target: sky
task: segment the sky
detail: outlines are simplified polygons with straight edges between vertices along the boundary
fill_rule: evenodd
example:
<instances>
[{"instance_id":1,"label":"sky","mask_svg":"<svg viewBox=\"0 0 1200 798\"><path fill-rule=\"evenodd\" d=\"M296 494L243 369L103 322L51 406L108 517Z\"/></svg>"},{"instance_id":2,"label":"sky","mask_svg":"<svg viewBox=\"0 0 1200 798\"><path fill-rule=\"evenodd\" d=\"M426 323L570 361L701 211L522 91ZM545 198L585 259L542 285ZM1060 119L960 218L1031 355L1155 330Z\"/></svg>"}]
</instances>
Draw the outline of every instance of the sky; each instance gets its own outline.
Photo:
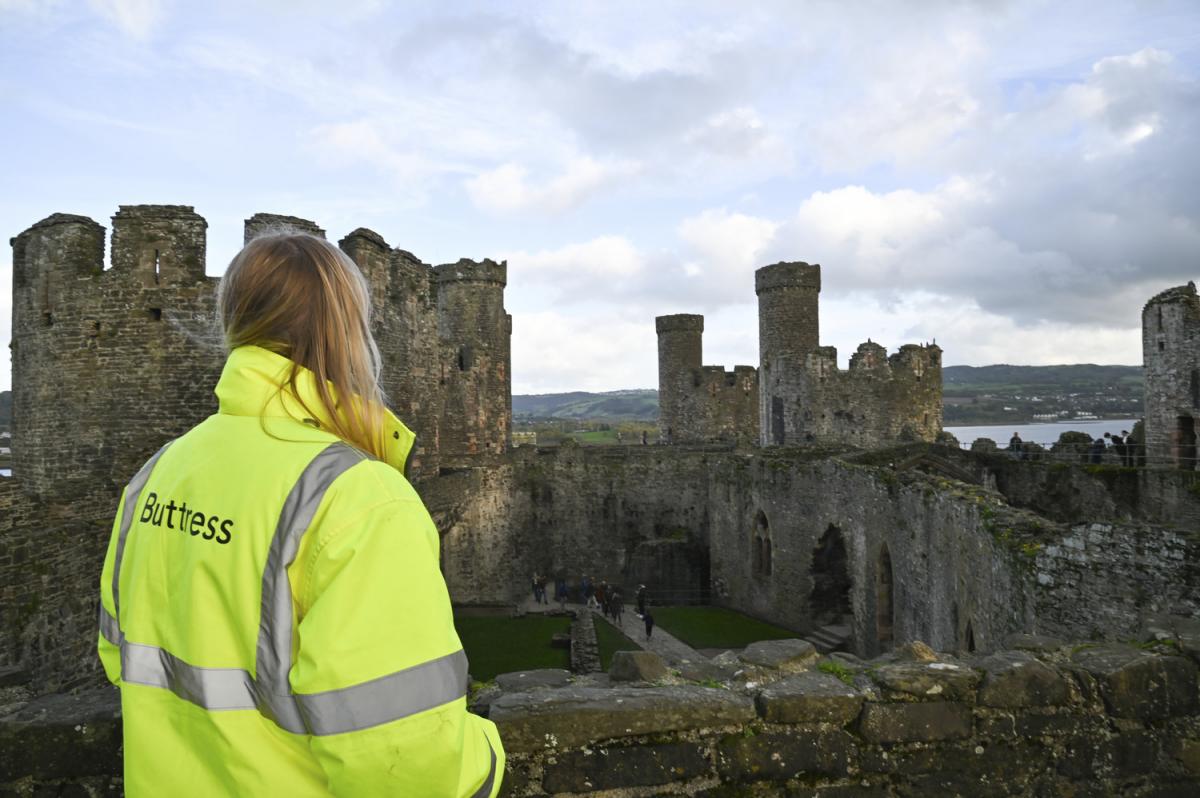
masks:
<instances>
[{"instance_id":1,"label":"sky","mask_svg":"<svg viewBox=\"0 0 1200 798\"><path fill-rule=\"evenodd\" d=\"M655 315L704 313L704 363L758 365L755 268L782 260L822 264L821 338L843 362L868 337L889 347L937 340L948 364L1141 363L1140 310L1149 296L1200 274L1200 5L1194 1L840 0L485 3L277 0L198 3L166 0L0 0L0 233L9 238L53 212L81 213L107 225L120 204L191 204L208 222L208 274L220 274L241 245L243 220L259 211L313 218L334 241L361 225L432 264L487 257L508 260L514 394L657 386ZM0 249L0 345L11 337L11 248ZM0 391L12 384L8 358L1 359Z\"/></svg>"}]
</instances>

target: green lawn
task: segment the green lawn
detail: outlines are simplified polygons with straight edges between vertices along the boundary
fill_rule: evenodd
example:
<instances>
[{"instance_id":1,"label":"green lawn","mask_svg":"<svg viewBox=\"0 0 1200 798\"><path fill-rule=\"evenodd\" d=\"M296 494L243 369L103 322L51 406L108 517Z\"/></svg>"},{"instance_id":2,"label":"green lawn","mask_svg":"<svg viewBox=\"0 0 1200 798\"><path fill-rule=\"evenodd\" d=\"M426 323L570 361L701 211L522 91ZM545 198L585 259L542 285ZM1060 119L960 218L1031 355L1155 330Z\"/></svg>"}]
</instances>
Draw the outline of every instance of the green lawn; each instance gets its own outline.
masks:
<instances>
[{"instance_id":1,"label":"green lawn","mask_svg":"<svg viewBox=\"0 0 1200 798\"><path fill-rule=\"evenodd\" d=\"M540 668L569 668L569 650L551 648L551 638L554 633L570 631L570 619L562 617L541 617L528 616L520 618L494 617L455 617L455 624L461 641L468 657L472 679L488 682L501 673Z\"/></svg>"},{"instance_id":2,"label":"green lawn","mask_svg":"<svg viewBox=\"0 0 1200 798\"><path fill-rule=\"evenodd\" d=\"M798 633L750 617L726 608L707 606L679 606L675 607L653 607L652 612L657 625L694 648L742 648L754 641L793 638L799 637Z\"/></svg>"},{"instance_id":3,"label":"green lawn","mask_svg":"<svg viewBox=\"0 0 1200 798\"><path fill-rule=\"evenodd\" d=\"M627 651L640 650L641 646L630 639L609 622L597 617L594 623L602 667L606 673L609 669L612 657L616 651Z\"/></svg>"}]
</instances>

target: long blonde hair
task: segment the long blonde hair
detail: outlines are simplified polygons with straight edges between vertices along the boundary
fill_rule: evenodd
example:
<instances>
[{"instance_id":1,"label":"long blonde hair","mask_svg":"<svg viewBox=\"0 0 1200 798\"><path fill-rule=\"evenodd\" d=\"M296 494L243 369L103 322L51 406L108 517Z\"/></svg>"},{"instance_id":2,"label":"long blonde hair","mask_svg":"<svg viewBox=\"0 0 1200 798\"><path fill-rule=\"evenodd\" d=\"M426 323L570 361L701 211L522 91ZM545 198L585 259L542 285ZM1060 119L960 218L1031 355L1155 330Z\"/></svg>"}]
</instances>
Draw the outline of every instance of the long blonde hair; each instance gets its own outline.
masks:
<instances>
[{"instance_id":1,"label":"long blonde hair","mask_svg":"<svg viewBox=\"0 0 1200 798\"><path fill-rule=\"evenodd\" d=\"M324 418L338 437L378 458L384 458L384 397L379 384L381 361L378 347L370 331L370 302L368 284L353 259L322 238L289 230L269 232L250 241L233 259L220 284L218 292L219 311L228 349L254 344L291 359L292 365L283 385L309 414ZM302 367L312 371L322 414L306 405L296 384Z\"/></svg>"}]
</instances>

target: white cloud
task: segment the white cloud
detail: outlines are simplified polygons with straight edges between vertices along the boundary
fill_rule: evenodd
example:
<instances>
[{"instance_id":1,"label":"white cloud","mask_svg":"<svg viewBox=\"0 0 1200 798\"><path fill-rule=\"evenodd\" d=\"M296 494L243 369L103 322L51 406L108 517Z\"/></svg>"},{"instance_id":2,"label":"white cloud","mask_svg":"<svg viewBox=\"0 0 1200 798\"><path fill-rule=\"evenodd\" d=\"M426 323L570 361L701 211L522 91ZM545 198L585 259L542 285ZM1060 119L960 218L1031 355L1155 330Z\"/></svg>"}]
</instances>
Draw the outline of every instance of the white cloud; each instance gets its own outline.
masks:
<instances>
[{"instance_id":1,"label":"white cloud","mask_svg":"<svg viewBox=\"0 0 1200 798\"><path fill-rule=\"evenodd\" d=\"M87 0L94 11L128 35L137 39L147 39L160 24L164 16L165 10L163 0Z\"/></svg>"},{"instance_id":2,"label":"white cloud","mask_svg":"<svg viewBox=\"0 0 1200 798\"><path fill-rule=\"evenodd\" d=\"M529 212L555 214L574 209L601 190L636 174L639 168L632 162L601 163L589 157L580 157L570 161L561 174L540 184L530 182L527 168L510 162L470 179L465 183L468 194L476 207L489 212L501 214Z\"/></svg>"},{"instance_id":3,"label":"white cloud","mask_svg":"<svg viewBox=\"0 0 1200 798\"><path fill-rule=\"evenodd\" d=\"M513 312L512 358L514 379L513 393L547 393L574 390L605 390L648 387L647 376L656 374L656 336L653 318L629 320L616 315L607 308L595 308L581 312L578 308L569 313L551 310Z\"/></svg>"}]
</instances>

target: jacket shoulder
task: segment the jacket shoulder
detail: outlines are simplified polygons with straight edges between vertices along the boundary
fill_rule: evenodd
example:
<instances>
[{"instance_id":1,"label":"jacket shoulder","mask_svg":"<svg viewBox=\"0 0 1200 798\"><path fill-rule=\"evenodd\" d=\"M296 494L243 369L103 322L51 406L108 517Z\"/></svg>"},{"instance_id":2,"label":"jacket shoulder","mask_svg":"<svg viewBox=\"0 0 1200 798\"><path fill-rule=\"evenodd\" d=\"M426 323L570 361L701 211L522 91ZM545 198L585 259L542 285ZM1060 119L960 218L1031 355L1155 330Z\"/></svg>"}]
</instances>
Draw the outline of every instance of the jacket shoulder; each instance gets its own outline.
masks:
<instances>
[{"instance_id":1,"label":"jacket shoulder","mask_svg":"<svg viewBox=\"0 0 1200 798\"><path fill-rule=\"evenodd\" d=\"M376 501L382 501L390 499L421 502L420 498L411 484L399 471L387 463L364 456L364 459L339 478L336 485L341 491L359 493Z\"/></svg>"}]
</instances>

